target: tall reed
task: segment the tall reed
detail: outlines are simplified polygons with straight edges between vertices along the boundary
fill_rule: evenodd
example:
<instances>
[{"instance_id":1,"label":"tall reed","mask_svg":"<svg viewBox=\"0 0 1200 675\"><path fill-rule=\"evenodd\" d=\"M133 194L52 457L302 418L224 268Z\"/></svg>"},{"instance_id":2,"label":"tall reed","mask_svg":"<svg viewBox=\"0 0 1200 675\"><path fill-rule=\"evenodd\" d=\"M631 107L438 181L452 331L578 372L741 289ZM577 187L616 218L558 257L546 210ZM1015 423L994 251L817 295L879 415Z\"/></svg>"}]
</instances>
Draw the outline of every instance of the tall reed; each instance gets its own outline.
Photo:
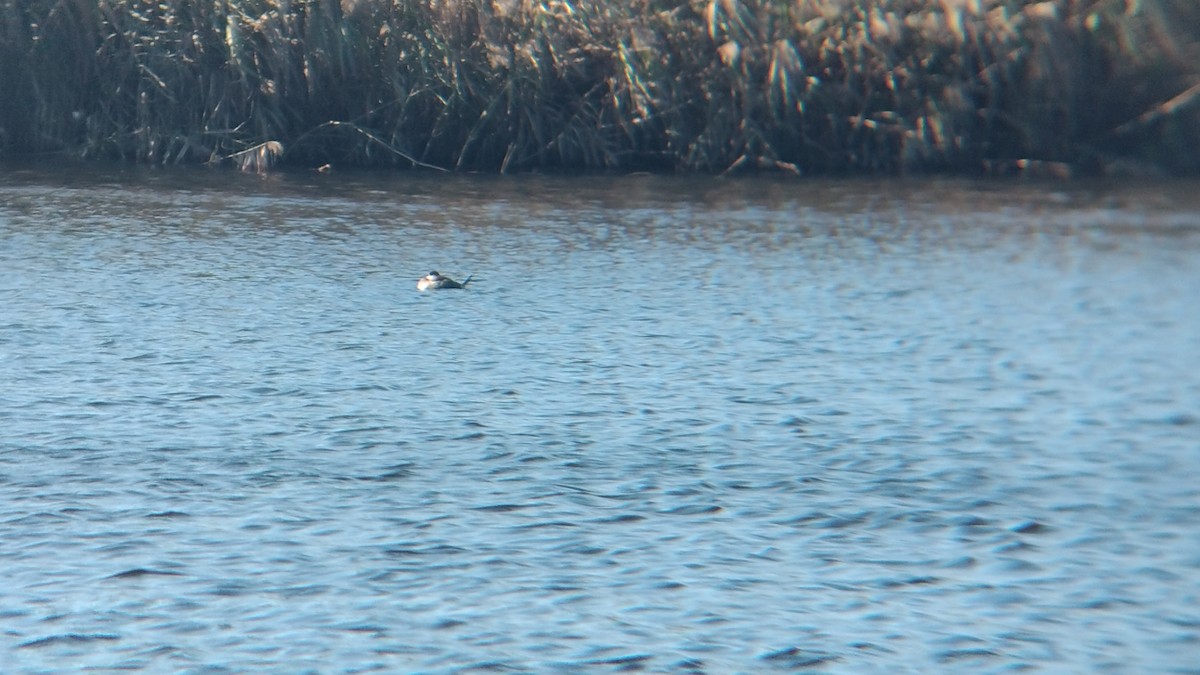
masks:
<instances>
[{"instance_id":1,"label":"tall reed","mask_svg":"<svg viewBox=\"0 0 1200 675\"><path fill-rule=\"evenodd\" d=\"M1200 170L1200 5L1185 0L599 0L0 0L0 153L61 152L159 163L225 161L259 171L278 161L299 165L400 165L489 172L557 169L764 170L804 173L1009 170L1040 164L1096 171L1132 161L1190 173Z\"/></svg>"}]
</instances>

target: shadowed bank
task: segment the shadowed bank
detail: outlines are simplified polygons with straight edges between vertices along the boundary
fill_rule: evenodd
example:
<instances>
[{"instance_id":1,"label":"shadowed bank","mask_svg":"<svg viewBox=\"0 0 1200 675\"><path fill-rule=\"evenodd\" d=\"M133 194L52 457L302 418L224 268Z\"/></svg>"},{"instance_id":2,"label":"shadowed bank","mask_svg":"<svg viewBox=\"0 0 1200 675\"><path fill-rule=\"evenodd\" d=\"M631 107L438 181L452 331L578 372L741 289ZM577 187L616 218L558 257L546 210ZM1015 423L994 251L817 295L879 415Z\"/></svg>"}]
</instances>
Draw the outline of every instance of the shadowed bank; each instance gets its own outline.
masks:
<instances>
[{"instance_id":1,"label":"shadowed bank","mask_svg":"<svg viewBox=\"0 0 1200 675\"><path fill-rule=\"evenodd\" d=\"M630 170L721 172L765 170L801 173L1018 172L1062 175L1120 171L1195 173L1200 159L1200 6L1191 0L865 0L735 0L568 2L513 0L162 0L3 0L0 4L0 155L47 152L165 164L227 161L255 171L279 162L296 166L420 166L459 171Z\"/></svg>"}]
</instances>

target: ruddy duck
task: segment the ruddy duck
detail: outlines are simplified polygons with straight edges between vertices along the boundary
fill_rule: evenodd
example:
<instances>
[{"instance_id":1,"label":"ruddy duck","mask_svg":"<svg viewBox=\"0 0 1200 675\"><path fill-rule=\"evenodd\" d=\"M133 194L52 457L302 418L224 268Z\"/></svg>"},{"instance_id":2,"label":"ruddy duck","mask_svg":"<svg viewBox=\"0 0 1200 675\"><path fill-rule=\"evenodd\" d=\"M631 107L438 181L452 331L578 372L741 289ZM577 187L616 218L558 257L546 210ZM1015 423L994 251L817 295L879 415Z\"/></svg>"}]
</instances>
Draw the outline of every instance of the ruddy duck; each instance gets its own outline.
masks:
<instances>
[{"instance_id":1,"label":"ruddy duck","mask_svg":"<svg viewBox=\"0 0 1200 675\"><path fill-rule=\"evenodd\" d=\"M456 289L463 288L468 284L471 279L471 274L461 283L455 281L443 275L436 271L431 271L429 274L419 279L417 283L417 290L422 291L433 289Z\"/></svg>"}]
</instances>

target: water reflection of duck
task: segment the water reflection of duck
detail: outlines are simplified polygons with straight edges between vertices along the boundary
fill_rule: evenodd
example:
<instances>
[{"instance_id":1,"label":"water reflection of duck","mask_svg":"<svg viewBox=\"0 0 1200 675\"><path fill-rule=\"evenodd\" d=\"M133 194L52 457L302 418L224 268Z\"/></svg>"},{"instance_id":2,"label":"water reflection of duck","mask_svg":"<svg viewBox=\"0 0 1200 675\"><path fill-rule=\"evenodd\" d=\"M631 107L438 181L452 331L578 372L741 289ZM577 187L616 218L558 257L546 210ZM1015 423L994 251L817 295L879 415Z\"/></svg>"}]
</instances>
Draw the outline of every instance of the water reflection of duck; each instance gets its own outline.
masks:
<instances>
[{"instance_id":1,"label":"water reflection of duck","mask_svg":"<svg viewBox=\"0 0 1200 675\"><path fill-rule=\"evenodd\" d=\"M456 289L463 288L468 284L471 279L471 274L461 283L455 281L443 275L436 271L432 271L417 281L417 290L422 291L433 289Z\"/></svg>"}]
</instances>

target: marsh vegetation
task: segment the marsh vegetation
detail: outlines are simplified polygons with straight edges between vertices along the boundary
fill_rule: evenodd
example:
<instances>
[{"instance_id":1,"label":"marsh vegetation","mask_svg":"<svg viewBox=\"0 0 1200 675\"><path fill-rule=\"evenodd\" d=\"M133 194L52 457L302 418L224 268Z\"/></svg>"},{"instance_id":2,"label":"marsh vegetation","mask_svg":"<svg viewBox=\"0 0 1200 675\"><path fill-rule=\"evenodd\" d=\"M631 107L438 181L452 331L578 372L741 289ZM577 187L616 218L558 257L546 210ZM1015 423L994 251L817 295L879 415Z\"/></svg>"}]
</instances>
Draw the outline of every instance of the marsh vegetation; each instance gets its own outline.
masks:
<instances>
[{"instance_id":1,"label":"marsh vegetation","mask_svg":"<svg viewBox=\"0 0 1200 675\"><path fill-rule=\"evenodd\" d=\"M1200 5L1186 0L634 0L587 2L513 0L3 0L0 12L0 155L54 152L152 163L229 162L256 170L280 161L299 166L421 166L447 170L494 172L577 169L724 172L755 169L807 173L997 172L1039 170L1063 173L1145 165L1180 173L1200 170Z\"/></svg>"}]
</instances>

